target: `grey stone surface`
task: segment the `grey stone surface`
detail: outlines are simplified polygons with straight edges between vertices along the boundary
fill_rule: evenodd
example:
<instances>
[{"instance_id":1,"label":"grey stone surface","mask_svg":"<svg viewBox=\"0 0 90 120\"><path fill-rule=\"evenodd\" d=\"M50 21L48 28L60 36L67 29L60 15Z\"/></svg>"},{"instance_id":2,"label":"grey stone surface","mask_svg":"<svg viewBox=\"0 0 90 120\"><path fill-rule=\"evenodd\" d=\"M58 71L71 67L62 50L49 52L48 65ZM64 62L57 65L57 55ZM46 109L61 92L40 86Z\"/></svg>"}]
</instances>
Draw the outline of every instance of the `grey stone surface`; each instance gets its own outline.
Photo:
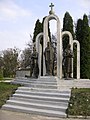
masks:
<instances>
[{"instance_id":1,"label":"grey stone surface","mask_svg":"<svg viewBox=\"0 0 90 120\"><path fill-rule=\"evenodd\" d=\"M90 88L90 80L88 79L79 79L65 80L61 80L57 79L58 89L65 89L78 88Z\"/></svg>"},{"instance_id":2,"label":"grey stone surface","mask_svg":"<svg viewBox=\"0 0 90 120\"><path fill-rule=\"evenodd\" d=\"M62 102L58 101L60 102L55 101L51 101L41 100L34 99L20 98L16 97L12 97L9 99L15 101L15 100L18 101L27 102L36 103L45 104L49 105L47 104L51 105L55 104L53 105L58 105L65 106L65 108L68 104L69 103ZM8 103L9 101L10 100L7 101Z\"/></svg>"},{"instance_id":3,"label":"grey stone surface","mask_svg":"<svg viewBox=\"0 0 90 120\"><path fill-rule=\"evenodd\" d=\"M29 86L30 84L34 86L28 87L23 86L18 88L18 90L16 90L15 95L14 93L12 97L9 98L11 99L7 101L7 102L3 107L2 109L5 109L13 111L29 113L40 115L45 115L57 117L66 117L65 111L68 105L69 97L70 99L71 89L72 87L83 88L90 88L90 80L88 79L84 79L76 80L78 79L68 80L60 80L56 77L42 77L39 79L35 79L17 78L14 82L16 81L23 82L25 86L26 82ZM55 89L54 87L55 85L56 87ZM50 87L51 85L52 87ZM39 85L41 86L38 86Z\"/></svg>"},{"instance_id":4,"label":"grey stone surface","mask_svg":"<svg viewBox=\"0 0 90 120\"><path fill-rule=\"evenodd\" d=\"M34 79L34 82L33 79L31 83L27 83L28 82L30 82L26 79L21 80L21 85L23 81L24 83L24 85L29 84L29 85L31 84L31 88L30 86L28 87L19 87L17 91L16 89L15 95L14 93L12 97L11 96L9 101L8 99L5 105L3 105L2 109L4 110L8 110L20 112L29 113L40 115L50 116L59 117L66 117L66 113L65 112L68 106L68 103L70 96L71 93L69 89L67 91L63 90L62 91L58 89L57 88L57 82L55 78L53 77L43 77L45 78L41 78L37 80ZM19 81L19 79L15 80L18 81ZM51 85L50 83L51 81Z\"/></svg>"},{"instance_id":5,"label":"grey stone surface","mask_svg":"<svg viewBox=\"0 0 90 120\"><path fill-rule=\"evenodd\" d=\"M11 82L14 83L18 83L28 85L30 86L31 84L34 85L33 84L38 86L34 87L32 86L32 89L36 89L37 87L37 90L39 85L44 86L44 85L47 86L52 85L51 86L51 88L49 87L50 88L46 87L49 89L48 90L52 88L54 87L54 89L56 89L55 86L57 86L57 88L61 90L65 90L66 89L67 90L73 88L71 87L84 88L90 88L90 80L88 79L72 79L68 80L62 79L61 80L56 77L47 77L49 78L46 77L41 78L43 77L36 79L30 79L22 78L18 78ZM40 90L41 88L44 89L45 87L40 87L42 88L39 87Z\"/></svg>"},{"instance_id":6,"label":"grey stone surface","mask_svg":"<svg viewBox=\"0 0 90 120\"><path fill-rule=\"evenodd\" d=\"M25 77L25 75L30 76L30 70L17 70L16 73L16 77Z\"/></svg>"}]
</instances>

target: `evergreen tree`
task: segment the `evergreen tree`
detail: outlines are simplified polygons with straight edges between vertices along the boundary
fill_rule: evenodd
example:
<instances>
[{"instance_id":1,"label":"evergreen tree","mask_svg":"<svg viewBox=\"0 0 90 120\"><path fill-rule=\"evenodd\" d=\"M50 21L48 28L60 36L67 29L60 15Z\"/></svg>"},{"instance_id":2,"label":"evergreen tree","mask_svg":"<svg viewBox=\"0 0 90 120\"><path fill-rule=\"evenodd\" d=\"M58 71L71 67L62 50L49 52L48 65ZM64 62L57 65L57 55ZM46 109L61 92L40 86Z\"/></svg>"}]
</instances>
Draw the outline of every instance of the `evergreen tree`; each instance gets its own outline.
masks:
<instances>
[{"instance_id":1,"label":"evergreen tree","mask_svg":"<svg viewBox=\"0 0 90 120\"><path fill-rule=\"evenodd\" d=\"M72 18L68 12L66 12L63 19L63 31L67 31L71 32L72 36L74 37L73 23L73 19ZM67 46L69 39L69 38L66 34L63 38L63 48L64 50Z\"/></svg>"},{"instance_id":2,"label":"evergreen tree","mask_svg":"<svg viewBox=\"0 0 90 120\"><path fill-rule=\"evenodd\" d=\"M37 20L35 26L33 36L33 42L35 42L36 38L36 37L39 33L43 32L43 27L44 21L46 17L44 17L42 21L42 24L39 19ZM49 22L48 25L48 35L51 41L51 35L49 26ZM41 43L42 45L42 40Z\"/></svg>"},{"instance_id":3,"label":"evergreen tree","mask_svg":"<svg viewBox=\"0 0 90 120\"><path fill-rule=\"evenodd\" d=\"M83 36L82 32L83 28L82 29L83 25L83 20L82 19L78 19L76 27L76 38L81 44L82 38L83 40Z\"/></svg>"},{"instance_id":4,"label":"evergreen tree","mask_svg":"<svg viewBox=\"0 0 90 120\"><path fill-rule=\"evenodd\" d=\"M84 78L90 78L90 31L88 23L88 19L87 15L85 15L83 16L83 20L82 33L83 37L81 41L81 77Z\"/></svg>"},{"instance_id":5,"label":"evergreen tree","mask_svg":"<svg viewBox=\"0 0 90 120\"><path fill-rule=\"evenodd\" d=\"M88 23L88 19L87 15L84 15L83 18L83 20L79 19L77 22L76 31L76 38L80 43L80 57L81 55L80 60L81 58L80 64L80 68L81 78L90 78L90 31Z\"/></svg>"},{"instance_id":6,"label":"evergreen tree","mask_svg":"<svg viewBox=\"0 0 90 120\"><path fill-rule=\"evenodd\" d=\"M36 40L36 36L40 33L42 32L42 24L39 20L39 18L36 22L33 35L33 42L37 42L34 40Z\"/></svg>"}]
</instances>

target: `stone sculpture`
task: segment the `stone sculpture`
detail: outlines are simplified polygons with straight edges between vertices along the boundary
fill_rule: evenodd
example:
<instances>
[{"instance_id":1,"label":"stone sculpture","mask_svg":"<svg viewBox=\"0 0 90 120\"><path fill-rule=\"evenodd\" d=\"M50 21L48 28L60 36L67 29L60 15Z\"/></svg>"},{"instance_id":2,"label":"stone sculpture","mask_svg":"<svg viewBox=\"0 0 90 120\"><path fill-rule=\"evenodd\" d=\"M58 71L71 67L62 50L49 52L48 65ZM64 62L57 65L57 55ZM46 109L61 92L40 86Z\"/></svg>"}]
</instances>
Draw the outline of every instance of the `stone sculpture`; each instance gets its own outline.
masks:
<instances>
[{"instance_id":1,"label":"stone sculpture","mask_svg":"<svg viewBox=\"0 0 90 120\"><path fill-rule=\"evenodd\" d=\"M31 56L31 68L30 77L33 77L38 78L39 71L38 62L38 54L35 47L33 47L33 52Z\"/></svg>"},{"instance_id":2,"label":"stone sculpture","mask_svg":"<svg viewBox=\"0 0 90 120\"><path fill-rule=\"evenodd\" d=\"M54 63L54 48L52 47L50 42L47 42L47 48L46 46L44 54L45 58L46 72L46 76L50 76L48 75L52 76L53 75L53 71L54 65L53 67Z\"/></svg>"},{"instance_id":3,"label":"stone sculpture","mask_svg":"<svg viewBox=\"0 0 90 120\"><path fill-rule=\"evenodd\" d=\"M71 49L71 45L69 43L68 45L64 52L63 56L63 60L64 70L65 76L63 77L68 78L72 78L71 73L72 75L72 59L74 56L74 55Z\"/></svg>"}]
</instances>

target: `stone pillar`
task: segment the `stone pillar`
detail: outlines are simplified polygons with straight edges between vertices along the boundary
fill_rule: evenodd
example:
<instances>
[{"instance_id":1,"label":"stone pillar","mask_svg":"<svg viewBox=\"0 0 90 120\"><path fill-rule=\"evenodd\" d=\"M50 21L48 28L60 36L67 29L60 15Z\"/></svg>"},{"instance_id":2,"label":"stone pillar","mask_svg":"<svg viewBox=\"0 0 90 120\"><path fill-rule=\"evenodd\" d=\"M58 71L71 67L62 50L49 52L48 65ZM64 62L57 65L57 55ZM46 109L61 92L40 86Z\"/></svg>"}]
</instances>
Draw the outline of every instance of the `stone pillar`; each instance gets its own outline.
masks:
<instances>
[{"instance_id":1,"label":"stone pillar","mask_svg":"<svg viewBox=\"0 0 90 120\"><path fill-rule=\"evenodd\" d=\"M41 61L42 49L40 43L41 38L43 35L43 33L39 33L36 38L36 49L39 55L38 54L38 59L39 71L39 76L38 77L42 76L41 75Z\"/></svg>"},{"instance_id":2,"label":"stone pillar","mask_svg":"<svg viewBox=\"0 0 90 120\"><path fill-rule=\"evenodd\" d=\"M57 18L57 77L60 79L62 79L62 43L61 34L61 30L60 27L61 29L59 18Z\"/></svg>"},{"instance_id":3,"label":"stone pillar","mask_svg":"<svg viewBox=\"0 0 90 120\"><path fill-rule=\"evenodd\" d=\"M72 40L74 41L72 42L77 44L77 79L80 79L80 43L76 40Z\"/></svg>"}]
</instances>

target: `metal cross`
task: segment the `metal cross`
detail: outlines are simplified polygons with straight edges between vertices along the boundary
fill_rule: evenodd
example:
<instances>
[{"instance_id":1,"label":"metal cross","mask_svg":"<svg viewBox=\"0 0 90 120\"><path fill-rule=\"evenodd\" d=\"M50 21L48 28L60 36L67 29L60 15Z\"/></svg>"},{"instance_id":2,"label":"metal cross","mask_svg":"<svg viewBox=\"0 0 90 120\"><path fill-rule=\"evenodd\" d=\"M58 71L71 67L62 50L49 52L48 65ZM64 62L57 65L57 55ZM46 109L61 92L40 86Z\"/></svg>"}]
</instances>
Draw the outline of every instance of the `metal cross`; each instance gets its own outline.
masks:
<instances>
[{"instance_id":1,"label":"metal cross","mask_svg":"<svg viewBox=\"0 0 90 120\"><path fill-rule=\"evenodd\" d=\"M48 6L51 7L51 11L53 11L53 8L54 6L52 2L51 5Z\"/></svg>"}]
</instances>

